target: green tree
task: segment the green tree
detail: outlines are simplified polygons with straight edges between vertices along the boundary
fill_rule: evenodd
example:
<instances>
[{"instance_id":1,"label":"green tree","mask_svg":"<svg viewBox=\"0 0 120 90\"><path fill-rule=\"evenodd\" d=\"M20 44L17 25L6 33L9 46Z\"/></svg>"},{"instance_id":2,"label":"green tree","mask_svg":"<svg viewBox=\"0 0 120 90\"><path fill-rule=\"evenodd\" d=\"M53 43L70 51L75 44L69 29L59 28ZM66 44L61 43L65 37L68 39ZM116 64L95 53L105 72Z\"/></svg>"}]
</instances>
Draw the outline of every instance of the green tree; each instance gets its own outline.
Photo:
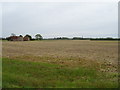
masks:
<instances>
[{"instance_id":1,"label":"green tree","mask_svg":"<svg viewBox=\"0 0 120 90\"><path fill-rule=\"evenodd\" d=\"M36 34L36 36L35 34L36 40L42 40L43 38L40 34Z\"/></svg>"},{"instance_id":2,"label":"green tree","mask_svg":"<svg viewBox=\"0 0 120 90\"><path fill-rule=\"evenodd\" d=\"M21 35L19 35L19 37L24 37Z\"/></svg>"},{"instance_id":3,"label":"green tree","mask_svg":"<svg viewBox=\"0 0 120 90\"><path fill-rule=\"evenodd\" d=\"M27 35L30 39L31 40L32 40L32 36L31 36L27 34L26 37Z\"/></svg>"}]
</instances>

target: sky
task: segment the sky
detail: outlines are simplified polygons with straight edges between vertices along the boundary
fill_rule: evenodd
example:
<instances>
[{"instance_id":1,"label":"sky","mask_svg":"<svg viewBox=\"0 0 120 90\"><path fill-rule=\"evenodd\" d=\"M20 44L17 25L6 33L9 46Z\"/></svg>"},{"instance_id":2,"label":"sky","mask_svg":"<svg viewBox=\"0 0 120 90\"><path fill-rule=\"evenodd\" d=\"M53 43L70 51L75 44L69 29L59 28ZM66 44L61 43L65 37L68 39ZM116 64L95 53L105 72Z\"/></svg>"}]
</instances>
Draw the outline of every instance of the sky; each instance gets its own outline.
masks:
<instances>
[{"instance_id":1,"label":"sky","mask_svg":"<svg viewBox=\"0 0 120 90\"><path fill-rule=\"evenodd\" d=\"M0 37L7 37L11 35L11 33L13 33L17 35L23 35L23 36L27 34L31 35L34 39L34 37L36 34L40 34L45 38L64 37L91 37L118 37L118 3L114 2L67 2L41 2L37 3L33 2L22 2L20 3L14 2L10 3L4 3L0 4L0 19L2 19L2 22L0 22L0 28L2 28L2 34L0 34Z\"/></svg>"}]
</instances>

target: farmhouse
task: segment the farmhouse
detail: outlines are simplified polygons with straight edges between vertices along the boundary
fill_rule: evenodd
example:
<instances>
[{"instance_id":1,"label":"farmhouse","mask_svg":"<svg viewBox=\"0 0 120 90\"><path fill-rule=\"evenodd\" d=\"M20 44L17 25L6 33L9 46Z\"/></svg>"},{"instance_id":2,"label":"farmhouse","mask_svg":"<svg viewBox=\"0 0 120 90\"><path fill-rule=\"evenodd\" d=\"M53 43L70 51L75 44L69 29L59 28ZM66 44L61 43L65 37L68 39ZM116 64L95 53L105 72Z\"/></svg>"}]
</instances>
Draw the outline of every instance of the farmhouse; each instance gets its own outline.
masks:
<instances>
[{"instance_id":1,"label":"farmhouse","mask_svg":"<svg viewBox=\"0 0 120 90\"><path fill-rule=\"evenodd\" d=\"M8 37L9 39L7 40L12 41L30 41L30 38L28 36L24 36L24 37L20 35L21 36L12 36Z\"/></svg>"},{"instance_id":2,"label":"farmhouse","mask_svg":"<svg viewBox=\"0 0 120 90\"><path fill-rule=\"evenodd\" d=\"M30 41L30 38L27 36L26 36L22 38L24 39L22 40L26 41Z\"/></svg>"}]
</instances>

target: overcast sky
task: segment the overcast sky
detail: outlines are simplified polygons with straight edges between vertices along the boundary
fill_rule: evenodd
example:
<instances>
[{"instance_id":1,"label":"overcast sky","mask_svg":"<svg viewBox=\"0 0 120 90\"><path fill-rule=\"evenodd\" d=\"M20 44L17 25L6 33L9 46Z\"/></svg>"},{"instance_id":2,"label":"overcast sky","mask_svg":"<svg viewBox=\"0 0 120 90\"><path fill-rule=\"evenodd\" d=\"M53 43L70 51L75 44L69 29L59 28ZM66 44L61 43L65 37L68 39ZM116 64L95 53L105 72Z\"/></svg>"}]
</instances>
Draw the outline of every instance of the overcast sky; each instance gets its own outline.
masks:
<instances>
[{"instance_id":1,"label":"overcast sky","mask_svg":"<svg viewBox=\"0 0 120 90\"><path fill-rule=\"evenodd\" d=\"M40 2L42 3L2 3L2 9L1 8L1 3L0 6L0 17L2 14L2 36L5 37L9 36L12 34L10 33L15 33L16 35L20 35L20 34L24 35L29 34L33 37L36 35L34 34L40 33L44 38L55 37L72 37L77 36L82 37L80 36L87 37L117 37L118 35L118 4L114 2L107 2L101 3L93 2L89 2L69 3L71 2L64 3L66 2L58 3L53 3L55 2L47 3L49 2L44 3ZM1 25L1 21L0 23Z\"/></svg>"}]
</instances>

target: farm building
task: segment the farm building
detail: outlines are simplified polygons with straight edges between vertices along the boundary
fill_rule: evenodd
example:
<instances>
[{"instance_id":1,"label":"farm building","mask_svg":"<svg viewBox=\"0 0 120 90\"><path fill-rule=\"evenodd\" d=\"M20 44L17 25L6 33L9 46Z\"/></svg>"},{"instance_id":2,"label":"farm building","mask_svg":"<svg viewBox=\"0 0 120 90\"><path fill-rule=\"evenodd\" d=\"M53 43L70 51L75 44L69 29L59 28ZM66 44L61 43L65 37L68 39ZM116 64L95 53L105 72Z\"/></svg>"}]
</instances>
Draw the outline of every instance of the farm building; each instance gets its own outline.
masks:
<instances>
[{"instance_id":1,"label":"farm building","mask_svg":"<svg viewBox=\"0 0 120 90\"><path fill-rule=\"evenodd\" d=\"M30 41L30 38L27 36L22 37L24 36L11 36L7 38L9 39L7 40L12 41Z\"/></svg>"},{"instance_id":2,"label":"farm building","mask_svg":"<svg viewBox=\"0 0 120 90\"><path fill-rule=\"evenodd\" d=\"M22 38L24 39L22 40L26 41L30 41L30 38L27 36L26 36Z\"/></svg>"}]
</instances>

